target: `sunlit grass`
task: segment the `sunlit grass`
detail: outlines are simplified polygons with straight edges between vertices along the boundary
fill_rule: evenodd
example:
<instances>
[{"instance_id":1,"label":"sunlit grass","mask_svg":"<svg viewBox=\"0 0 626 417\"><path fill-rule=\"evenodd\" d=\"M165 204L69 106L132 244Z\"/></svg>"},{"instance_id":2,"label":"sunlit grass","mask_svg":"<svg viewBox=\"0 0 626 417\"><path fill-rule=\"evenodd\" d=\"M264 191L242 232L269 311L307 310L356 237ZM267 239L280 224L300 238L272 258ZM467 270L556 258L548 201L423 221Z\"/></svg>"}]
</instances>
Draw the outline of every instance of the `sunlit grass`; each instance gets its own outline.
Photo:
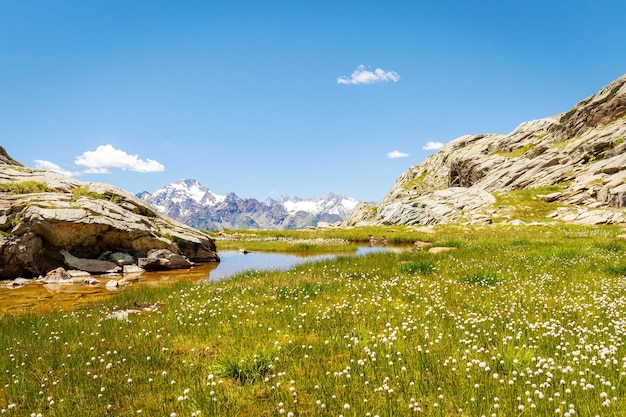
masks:
<instances>
[{"instance_id":1,"label":"sunlit grass","mask_svg":"<svg viewBox=\"0 0 626 417\"><path fill-rule=\"evenodd\" d=\"M553 186L538 188L515 190L504 192L494 193L496 200L496 206L503 207L505 212L512 218L524 221L546 220L549 213L553 212L559 205L555 202L546 202L540 199L539 195L557 192L562 190L562 186Z\"/></svg>"},{"instance_id":2,"label":"sunlit grass","mask_svg":"<svg viewBox=\"0 0 626 417\"><path fill-rule=\"evenodd\" d=\"M0 326L0 413L13 416L82 416L86 415L145 416L398 416L411 415L444 416L614 416L626 414L626 281L623 271L624 243L614 237L622 232L616 227L492 227L471 228L447 226L427 236L415 231L414 240L429 238L433 245L453 244L458 250L434 255L421 251L374 253L362 257L346 256L302 265L285 272L247 272L216 284L177 283L171 287L125 291L109 301L78 311L4 318ZM128 315L128 320L111 318L110 312L147 304L158 306L154 311Z\"/></svg>"}]
</instances>

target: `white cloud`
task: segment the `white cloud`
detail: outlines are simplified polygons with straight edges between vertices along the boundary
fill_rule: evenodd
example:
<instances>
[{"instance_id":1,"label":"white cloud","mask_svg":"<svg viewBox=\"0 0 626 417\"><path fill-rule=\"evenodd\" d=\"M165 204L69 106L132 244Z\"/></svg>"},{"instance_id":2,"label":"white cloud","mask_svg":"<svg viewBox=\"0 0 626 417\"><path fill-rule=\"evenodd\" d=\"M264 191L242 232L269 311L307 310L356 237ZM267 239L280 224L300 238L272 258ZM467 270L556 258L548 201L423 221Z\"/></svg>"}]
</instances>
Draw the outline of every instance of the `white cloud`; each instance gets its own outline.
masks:
<instances>
[{"instance_id":1,"label":"white cloud","mask_svg":"<svg viewBox=\"0 0 626 417\"><path fill-rule=\"evenodd\" d=\"M108 168L118 168L143 173L164 171L164 166L160 163L154 160L149 159L143 160L136 155L130 155L123 151L115 148L111 144L97 146L96 151L87 151L75 158L74 164L86 167L85 173L95 173L100 174L109 172Z\"/></svg>"},{"instance_id":2,"label":"white cloud","mask_svg":"<svg viewBox=\"0 0 626 417\"><path fill-rule=\"evenodd\" d=\"M69 171L62 168L58 165L50 161L42 160L35 160L35 168L40 169L46 170L53 171L69 176L78 176L82 173Z\"/></svg>"},{"instance_id":3,"label":"white cloud","mask_svg":"<svg viewBox=\"0 0 626 417\"><path fill-rule=\"evenodd\" d=\"M341 76L337 78L337 84L370 84L380 82L386 82L390 81L397 82L400 78L399 74L393 71L385 71L379 68L377 68L372 72L365 69L364 65L359 65L358 67L349 77L345 76Z\"/></svg>"},{"instance_id":4,"label":"white cloud","mask_svg":"<svg viewBox=\"0 0 626 417\"><path fill-rule=\"evenodd\" d=\"M442 148L443 148L444 144L440 142L437 142L429 141L421 148L424 150L438 150Z\"/></svg>"},{"instance_id":5,"label":"white cloud","mask_svg":"<svg viewBox=\"0 0 626 417\"><path fill-rule=\"evenodd\" d=\"M407 157L410 155L407 153L401 152L397 150L393 150L395 151L389 152L387 154L387 158L392 159Z\"/></svg>"}]
</instances>

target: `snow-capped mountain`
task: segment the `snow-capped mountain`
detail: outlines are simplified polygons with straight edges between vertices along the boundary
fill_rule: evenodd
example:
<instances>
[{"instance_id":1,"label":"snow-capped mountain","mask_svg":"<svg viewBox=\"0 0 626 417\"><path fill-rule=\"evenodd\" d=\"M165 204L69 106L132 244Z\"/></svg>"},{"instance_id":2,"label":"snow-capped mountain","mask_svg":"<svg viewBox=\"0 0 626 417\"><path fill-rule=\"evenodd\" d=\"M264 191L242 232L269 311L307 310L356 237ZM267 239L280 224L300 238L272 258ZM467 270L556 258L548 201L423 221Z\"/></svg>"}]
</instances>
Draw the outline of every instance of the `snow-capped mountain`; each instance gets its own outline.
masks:
<instances>
[{"instance_id":1,"label":"snow-capped mountain","mask_svg":"<svg viewBox=\"0 0 626 417\"><path fill-rule=\"evenodd\" d=\"M333 215L338 215L344 219L348 217L358 202L357 200L340 195L329 193L323 196L317 196L310 199L306 199L291 195L284 195L278 198L275 202L282 204L287 210L291 214L301 211L313 214L326 213Z\"/></svg>"},{"instance_id":2,"label":"snow-capped mountain","mask_svg":"<svg viewBox=\"0 0 626 417\"><path fill-rule=\"evenodd\" d=\"M359 201L354 199L332 193L307 199L291 195L284 195L275 200L269 198L263 202L251 198L243 199L232 193L225 195L217 195L194 179L186 179L168 185L151 194L147 192L139 193L138 197L150 204L159 212L188 225L199 229L216 230L227 228L236 229L253 229L258 228L275 229L298 228L309 226L315 226L320 222L334 223L345 220Z\"/></svg>"}]
</instances>

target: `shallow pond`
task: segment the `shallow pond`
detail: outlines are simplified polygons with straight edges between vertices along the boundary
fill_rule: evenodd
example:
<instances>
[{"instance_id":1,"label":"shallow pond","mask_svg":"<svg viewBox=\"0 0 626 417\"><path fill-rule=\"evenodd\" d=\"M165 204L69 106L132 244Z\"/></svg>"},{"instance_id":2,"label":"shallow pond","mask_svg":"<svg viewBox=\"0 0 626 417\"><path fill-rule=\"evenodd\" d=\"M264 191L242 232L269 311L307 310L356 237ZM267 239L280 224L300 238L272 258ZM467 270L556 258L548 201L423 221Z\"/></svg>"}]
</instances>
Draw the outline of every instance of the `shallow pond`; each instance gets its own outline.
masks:
<instances>
[{"instance_id":1,"label":"shallow pond","mask_svg":"<svg viewBox=\"0 0 626 417\"><path fill-rule=\"evenodd\" d=\"M0 317L9 314L36 313L58 309L71 309L106 298L118 291L131 291L136 288L166 285L182 281L196 281L217 282L244 271L253 270L285 270L302 263L344 255L361 255L372 252L392 250L393 248L385 246L365 246L357 248L357 252L309 255L260 252L243 253L236 251L219 251L221 263L203 263L186 270L147 272L131 276L127 286L116 289L109 289L105 286L108 281L122 279L121 275L109 276L94 276L100 283L90 285L82 283L70 284L44 284L34 281L18 287L8 287L0 281Z\"/></svg>"}]
</instances>

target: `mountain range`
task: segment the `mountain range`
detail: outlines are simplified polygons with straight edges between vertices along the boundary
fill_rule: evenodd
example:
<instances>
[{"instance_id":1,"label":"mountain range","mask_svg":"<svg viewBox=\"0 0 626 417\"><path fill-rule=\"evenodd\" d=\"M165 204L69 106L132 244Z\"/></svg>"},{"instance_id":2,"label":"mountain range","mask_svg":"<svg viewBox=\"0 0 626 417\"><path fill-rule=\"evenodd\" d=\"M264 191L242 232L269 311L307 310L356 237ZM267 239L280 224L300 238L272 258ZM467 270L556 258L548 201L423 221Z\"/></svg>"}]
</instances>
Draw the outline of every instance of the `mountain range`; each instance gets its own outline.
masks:
<instances>
[{"instance_id":1,"label":"mountain range","mask_svg":"<svg viewBox=\"0 0 626 417\"><path fill-rule=\"evenodd\" d=\"M144 192L137 194L139 198L153 207L160 213L194 228L208 230L233 229L289 229L316 226L321 223L338 223L346 219L358 203L355 199L331 193L307 199L292 195L283 195L276 199L269 198L262 202L252 198L241 198L232 192L225 195L216 194L195 179L184 179L168 185L152 193Z\"/></svg>"}]
</instances>

